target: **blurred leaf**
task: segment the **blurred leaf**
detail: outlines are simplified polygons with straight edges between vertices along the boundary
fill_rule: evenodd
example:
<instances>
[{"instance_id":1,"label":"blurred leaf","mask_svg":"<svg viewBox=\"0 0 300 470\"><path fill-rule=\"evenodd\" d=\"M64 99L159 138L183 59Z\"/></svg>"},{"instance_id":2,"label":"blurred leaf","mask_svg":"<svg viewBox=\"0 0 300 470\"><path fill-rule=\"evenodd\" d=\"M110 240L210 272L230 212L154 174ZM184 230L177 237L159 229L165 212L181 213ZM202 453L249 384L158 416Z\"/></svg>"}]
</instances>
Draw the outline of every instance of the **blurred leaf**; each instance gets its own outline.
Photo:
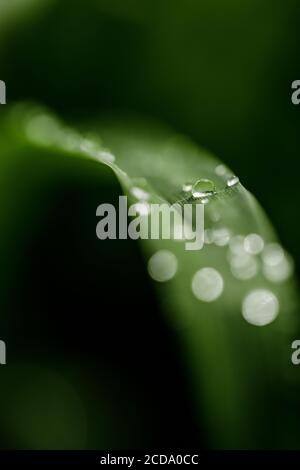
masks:
<instances>
[{"instance_id":1,"label":"blurred leaf","mask_svg":"<svg viewBox=\"0 0 300 470\"><path fill-rule=\"evenodd\" d=\"M297 299L291 272L276 277L266 271L265 258L272 247L280 250L274 230L254 197L239 182L231 187L227 184L233 173L207 152L199 148L187 139L156 123L139 119L104 120L93 124L81 124L81 132L69 127L45 110L33 107L17 106L2 124L4 133L20 146L29 145L36 148L47 148L62 154L94 161L111 169L131 203L146 204L142 194L147 194L147 203L200 203L188 192L184 191L184 185L204 178L214 182L216 190L205 206L206 243L201 251L185 251L185 240L142 240L141 243L150 274L152 257L166 253L175 259L177 268L169 281L157 284L157 293L168 322L178 333L178 339L185 357L195 401L198 405L199 415L204 419L214 447L236 448L256 446L259 435L262 446L272 446L275 442L269 442L268 429L272 426L277 437L287 433L280 411L274 416L274 408L280 410L281 402L287 399L287 391L279 397L272 396L272 383L284 384L286 367L289 362L289 336L295 329L294 313ZM213 301L207 302L201 291L197 297L197 288L191 286L196 273L203 268L208 268L219 275L224 285ZM246 252L244 238L250 234L256 234L265 248L257 254ZM145 299L141 299L132 285L133 301L140 301L141 315ZM248 322L245 313L245 298L251 294ZM292 272L292 263L288 255L282 250L282 256ZM278 317L267 308L278 304L280 309ZM256 292L267 293L267 298L260 299ZM256 320L267 323L263 327L255 325ZM206 282L205 270L201 281ZM208 282L207 289L215 288Z\"/></svg>"},{"instance_id":2,"label":"blurred leaf","mask_svg":"<svg viewBox=\"0 0 300 470\"><path fill-rule=\"evenodd\" d=\"M36 13L42 10L48 4L54 0L0 0L0 37L4 35L9 28L14 25L14 23L22 21L23 24L27 17L29 18Z\"/></svg>"}]
</instances>

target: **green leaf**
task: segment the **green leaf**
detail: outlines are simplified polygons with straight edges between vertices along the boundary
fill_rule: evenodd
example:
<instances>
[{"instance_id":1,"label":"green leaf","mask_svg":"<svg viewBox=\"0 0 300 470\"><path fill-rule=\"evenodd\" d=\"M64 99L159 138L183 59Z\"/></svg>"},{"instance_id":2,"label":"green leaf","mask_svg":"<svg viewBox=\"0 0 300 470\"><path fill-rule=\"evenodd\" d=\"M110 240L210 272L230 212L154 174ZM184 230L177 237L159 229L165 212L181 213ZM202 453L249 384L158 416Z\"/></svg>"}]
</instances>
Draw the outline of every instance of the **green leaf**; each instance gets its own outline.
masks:
<instances>
[{"instance_id":1,"label":"green leaf","mask_svg":"<svg viewBox=\"0 0 300 470\"><path fill-rule=\"evenodd\" d=\"M51 149L62 155L94 161L109 168L118 180L130 202L145 205L152 203L183 204L188 202L194 205L201 203L201 199L193 197L193 189L213 187L213 194L209 194L205 206L205 244L200 251L186 251L185 240L141 240L141 244L148 270L157 288L157 294L167 322L176 331L190 379L193 398L209 432L213 447L250 447L256 445L257 435L261 435L261 446L271 446L267 431L272 422L275 426L286 418L281 406L288 398L288 386L280 397L272 398L272 383L286 384L286 370L290 360L290 337L295 327L295 312L298 302L293 276L293 262L279 243L275 232L259 204L224 164L186 138L159 124L138 118L106 119L98 122L82 124L76 128L68 126L44 109L18 105L2 123L2 134L21 148L25 145L43 149ZM293 433L290 422L283 425L284 440L288 432ZM273 411L279 406L276 418Z\"/></svg>"},{"instance_id":2,"label":"green leaf","mask_svg":"<svg viewBox=\"0 0 300 470\"><path fill-rule=\"evenodd\" d=\"M17 22L24 21L27 17L30 18L38 12L43 11L44 7L54 0L12 0L8 1L4 0L0 0L0 37L4 35L8 29Z\"/></svg>"}]
</instances>

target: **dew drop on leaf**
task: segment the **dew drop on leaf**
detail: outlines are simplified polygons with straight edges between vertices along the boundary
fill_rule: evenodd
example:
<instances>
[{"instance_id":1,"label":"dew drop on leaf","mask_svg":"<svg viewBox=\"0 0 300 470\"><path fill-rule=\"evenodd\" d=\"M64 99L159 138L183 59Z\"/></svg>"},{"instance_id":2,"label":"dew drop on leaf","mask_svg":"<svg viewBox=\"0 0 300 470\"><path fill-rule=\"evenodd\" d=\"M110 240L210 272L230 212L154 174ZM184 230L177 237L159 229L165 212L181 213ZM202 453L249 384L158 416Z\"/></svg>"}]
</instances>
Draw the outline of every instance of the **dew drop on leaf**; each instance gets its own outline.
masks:
<instances>
[{"instance_id":1,"label":"dew drop on leaf","mask_svg":"<svg viewBox=\"0 0 300 470\"><path fill-rule=\"evenodd\" d=\"M233 187L237 185L238 183L239 185L239 178L237 176L234 176L230 177L227 181L227 187Z\"/></svg>"},{"instance_id":2,"label":"dew drop on leaf","mask_svg":"<svg viewBox=\"0 0 300 470\"><path fill-rule=\"evenodd\" d=\"M168 281L174 277L177 271L177 266L178 264L176 256L171 252L167 250L159 250L152 256L148 262L148 271L151 278L158 282L164 282Z\"/></svg>"},{"instance_id":3,"label":"dew drop on leaf","mask_svg":"<svg viewBox=\"0 0 300 470\"><path fill-rule=\"evenodd\" d=\"M260 235L254 233L252 234L247 235L244 241L244 247L246 252L250 254L256 255L262 252L262 251L264 247L264 241Z\"/></svg>"},{"instance_id":4,"label":"dew drop on leaf","mask_svg":"<svg viewBox=\"0 0 300 470\"><path fill-rule=\"evenodd\" d=\"M249 293L245 298L243 302L242 309L242 313L245 320L249 323L256 326L264 326L274 321L277 316L279 312L279 303L277 297L270 291L266 289L258 289Z\"/></svg>"},{"instance_id":5,"label":"dew drop on leaf","mask_svg":"<svg viewBox=\"0 0 300 470\"><path fill-rule=\"evenodd\" d=\"M137 187L132 187L130 191L133 196L137 199L141 200L142 201L147 201L150 197L149 193L144 190L144 189Z\"/></svg>"},{"instance_id":6,"label":"dew drop on leaf","mask_svg":"<svg viewBox=\"0 0 300 470\"><path fill-rule=\"evenodd\" d=\"M193 187L193 183L189 182L187 182L183 184L182 187L182 191L185 192L189 192L191 191Z\"/></svg>"},{"instance_id":7,"label":"dew drop on leaf","mask_svg":"<svg viewBox=\"0 0 300 470\"><path fill-rule=\"evenodd\" d=\"M192 190L192 194L195 199L198 199L205 198L214 194L215 190L215 185L211 180L207 179L199 179L193 186Z\"/></svg>"},{"instance_id":8,"label":"dew drop on leaf","mask_svg":"<svg viewBox=\"0 0 300 470\"><path fill-rule=\"evenodd\" d=\"M196 298L205 302L211 302L217 299L222 294L224 287L224 283L223 278L219 272L215 269L210 267L205 267L196 272L192 280L192 290Z\"/></svg>"}]
</instances>

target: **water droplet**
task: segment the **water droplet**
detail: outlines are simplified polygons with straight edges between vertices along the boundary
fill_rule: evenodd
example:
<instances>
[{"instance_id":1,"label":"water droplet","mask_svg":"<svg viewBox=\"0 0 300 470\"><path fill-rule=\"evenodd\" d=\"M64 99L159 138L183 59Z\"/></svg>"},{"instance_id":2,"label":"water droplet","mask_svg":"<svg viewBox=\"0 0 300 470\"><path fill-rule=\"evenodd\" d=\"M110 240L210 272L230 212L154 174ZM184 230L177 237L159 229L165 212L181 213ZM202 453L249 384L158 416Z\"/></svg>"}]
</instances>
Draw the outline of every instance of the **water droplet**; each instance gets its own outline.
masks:
<instances>
[{"instance_id":1,"label":"water droplet","mask_svg":"<svg viewBox=\"0 0 300 470\"><path fill-rule=\"evenodd\" d=\"M228 171L225 165L221 164L219 165L215 168L215 173L219 176L224 176Z\"/></svg>"},{"instance_id":2,"label":"water droplet","mask_svg":"<svg viewBox=\"0 0 300 470\"><path fill-rule=\"evenodd\" d=\"M141 216L146 216L150 214L150 206L148 203L144 202L139 202L137 203L136 203L131 206L133 210L134 211Z\"/></svg>"},{"instance_id":3,"label":"water droplet","mask_svg":"<svg viewBox=\"0 0 300 470\"><path fill-rule=\"evenodd\" d=\"M103 150L101 148L101 144L96 140L91 139L93 138L83 138L80 143L79 147L81 151L82 152L90 157L94 158L100 161L104 161L108 163L112 163L115 161L115 157L109 151Z\"/></svg>"},{"instance_id":4,"label":"water droplet","mask_svg":"<svg viewBox=\"0 0 300 470\"><path fill-rule=\"evenodd\" d=\"M252 256L248 254L242 255L235 255L231 257L230 262L230 266L232 274L238 279L243 280L247 280L253 278L257 274L258 270L258 264L257 259Z\"/></svg>"},{"instance_id":5,"label":"water droplet","mask_svg":"<svg viewBox=\"0 0 300 470\"><path fill-rule=\"evenodd\" d=\"M244 241L244 247L246 252L250 254L256 255L262 252L262 251L264 247L264 241L260 235L254 233L252 234L247 235Z\"/></svg>"},{"instance_id":6,"label":"water droplet","mask_svg":"<svg viewBox=\"0 0 300 470\"><path fill-rule=\"evenodd\" d=\"M80 144L82 140L82 139L81 135L72 129L70 128L64 128L62 131L61 135L60 144L65 150L72 152L76 152L80 148Z\"/></svg>"},{"instance_id":7,"label":"water droplet","mask_svg":"<svg viewBox=\"0 0 300 470\"><path fill-rule=\"evenodd\" d=\"M148 263L148 270L149 274L155 281L160 282L164 282L168 281L174 277L177 271L178 264L176 256L171 252L167 250L160 250L155 253L150 259Z\"/></svg>"},{"instance_id":8,"label":"water droplet","mask_svg":"<svg viewBox=\"0 0 300 470\"><path fill-rule=\"evenodd\" d=\"M269 266L275 266L279 264L283 259L285 255L284 256L284 251L282 247L277 243L271 243L267 245L266 246L264 250L263 249L262 258L264 263Z\"/></svg>"},{"instance_id":9,"label":"water droplet","mask_svg":"<svg viewBox=\"0 0 300 470\"><path fill-rule=\"evenodd\" d=\"M258 289L249 293L245 298L243 302L242 309L242 313L245 320L251 324L257 326L264 326L274 321L277 316L279 312L279 303L277 298L271 291L264 289Z\"/></svg>"},{"instance_id":10,"label":"water droplet","mask_svg":"<svg viewBox=\"0 0 300 470\"><path fill-rule=\"evenodd\" d=\"M206 244L212 244L214 240L214 231L211 229L206 229L204 235L204 240Z\"/></svg>"},{"instance_id":11,"label":"water droplet","mask_svg":"<svg viewBox=\"0 0 300 470\"><path fill-rule=\"evenodd\" d=\"M236 235L230 239L229 245L230 253L234 254L235 255L242 255L245 253L244 246L244 237L241 235Z\"/></svg>"},{"instance_id":12,"label":"water droplet","mask_svg":"<svg viewBox=\"0 0 300 470\"><path fill-rule=\"evenodd\" d=\"M218 246L224 246L228 244L230 239L230 234L229 230L225 227L223 228L215 229L214 232L214 243Z\"/></svg>"},{"instance_id":13,"label":"water droplet","mask_svg":"<svg viewBox=\"0 0 300 470\"><path fill-rule=\"evenodd\" d=\"M193 186L192 190L192 194L195 199L207 198L209 196L213 195L215 191L215 187L214 183L210 180L206 179L199 179Z\"/></svg>"},{"instance_id":14,"label":"water droplet","mask_svg":"<svg viewBox=\"0 0 300 470\"><path fill-rule=\"evenodd\" d=\"M203 204L207 204L209 203L209 199L206 197L201 197L199 200L200 203Z\"/></svg>"},{"instance_id":15,"label":"water droplet","mask_svg":"<svg viewBox=\"0 0 300 470\"><path fill-rule=\"evenodd\" d=\"M80 144L80 149L82 152L87 154L93 156L99 151L99 147L93 141L83 138Z\"/></svg>"},{"instance_id":16,"label":"water droplet","mask_svg":"<svg viewBox=\"0 0 300 470\"><path fill-rule=\"evenodd\" d=\"M110 163L114 163L115 161L115 157L111 152L102 150L100 152L99 150L98 157L99 157L103 160Z\"/></svg>"},{"instance_id":17,"label":"water droplet","mask_svg":"<svg viewBox=\"0 0 300 470\"><path fill-rule=\"evenodd\" d=\"M29 139L32 140L40 145L52 145L56 143L59 135L61 131L59 122L55 118L50 115L46 114L38 114L31 118L26 125L25 131Z\"/></svg>"},{"instance_id":18,"label":"water droplet","mask_svg":"<svg viewBox=\"0 0 300 470\"><path fill-rule=\"evenodd\" d=\"M182 186L182 191L185 192L189 192L191 191L193 187L193 183L189 182L185 183Z\"/></svg>"},{"instance_id":19,"label":"water droplet","mask_svg":"<svg viewBox=\"0 0 300 470\"><path fill-rule=\"evenodd\" d=\"M227 187L233 187L237 185L238 183L239 185L239 178L236 176L231 176L227 181Z\"/></svg>"},{"instance_id":20,"label":"water droplet","mask_svg":"<svg viewBox=\"0 0 300 470\"><path fill-rule=\"evenodd\" d=\"M222 294L224 286L223 278L219 272L213 268L205 267L196 272L192 280L192 290L196 298L205 302L211 302L217 299Z\"/></svg>"},{"instance_id":21,"label":"water droplet","mask_svg":"<svg viewBox=\"0 0 300 470\"><path fill-rule=\"evenodd\" d=\"M272 244L267 246L263 254L263 273L266 278L270 281L275 283L279 283L284 281L288 279L293 273L294 268L293 263L290 257L283 250L280 245Z\"/></svg>"},{"instance_id":22,"label":"water droplet","mask_svg":"<svg viewBox=\"0 0 300 470\"><path fill-rule=\"evenodd\" d=\"M285 257L279 264L275 266L271 266L265 265L263 267L263 273L266 278L267 279L272 282L277 283L283 282L290 278L293 272L293 266Z\"/></svg>"},{"instance_id":23,"label":"water droplet","mask_svg":"<svg viewBox=\"0 0 300 470\"><path fill-rule=\"evenodd\" d=\"M133 196L137 199L144 201L147 201L150 197L149 193L144 190L144 189L137 187L132 187L130 191Z\"/></svg>"}]
</instances>

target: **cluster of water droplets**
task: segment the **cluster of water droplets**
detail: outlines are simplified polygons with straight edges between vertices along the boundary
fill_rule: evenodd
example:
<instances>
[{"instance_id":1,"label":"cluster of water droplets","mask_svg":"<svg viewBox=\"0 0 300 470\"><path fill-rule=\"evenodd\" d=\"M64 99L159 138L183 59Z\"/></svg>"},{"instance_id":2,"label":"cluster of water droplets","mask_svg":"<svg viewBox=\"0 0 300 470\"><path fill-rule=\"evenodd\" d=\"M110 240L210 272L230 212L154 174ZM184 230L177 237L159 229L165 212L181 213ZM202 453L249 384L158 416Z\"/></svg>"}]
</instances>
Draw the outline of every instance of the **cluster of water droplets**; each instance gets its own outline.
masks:
<instances>
[{"instance_id":1,"label":"cluster of water droplets","mask_svg":"<svg viewBox=\"0 0 300 470\"><path fill-rule=\"evenodd\" d=\"M188 197L192 197L193 199L198 201L203 204L207 204L209 202L209 198L215 194L216 190L215 184L211 180L207 179L200 179L195 182L187 182L182 185L182 190Z\"/></svg>"},{"instance_id":2,"label":"cluster of water droplets","mask_svg":"<svg viewBox=\"0 0 300 470\"><path fill-rule=\"evenodd\" d=\"M231 273L238 281L246 281L256 277L260 269L265 278L272 283L278 283L283 282L291 276L293 269L291 260L280 245L276 243L265 244L261 236L255 233L234 235L226 226L205 229L205 244L226 248ZM56 146L68 152L79 152L90 158L110 163L114 162L115 158L111 153L103 148L100 141L95 136L84 136L72 129L63 126L60 122L50 115L45 113L40 113L32 116L26 123L25 131L27 138L39 145L48 146ZM263 288L258 288L247 293L242 302L241 311L245 320L253 325L262 326L271 323L277 316L279 312L279 300L271 290ZM191 280L191 291L198 300L204 302L213 302L222 296L225 284L222 274L213 267L207 266L196 271ZM158 282L168 282L176 276L179 265L176 255L169 250L159 250L148 260L148 272L153 279ZM187 182L182 185L182 192L194 200L203 204L208 204L210 200L217 192L215 184L212 180L202 178L194 182ZM150 213L150 194L140 186L131 186L130 193L138 201L133 205L137 213L146 216ZM215 170L216 175L223 178L226 183L226 188L233 188L239 184L239 178L231 174L224 165L218 165ZM217 214L211 213L217 223L219 219Z\"/></svg>"},{"instance_id":3,"label":"cluster of water droplets","mask_svg":"<svg viewBox=\"0 0 300 470\"><path fill-rule=\"evenodd\" d=\"M212 245L224 249L231 276L242 283L255 278L264 279L271 284L283 283L293 274L293 264L290 257L278 243L267 243L258 233L239 234L233 233L228 227L219 225L220 216L216 211L212 211L210 218L216 222L216 227L205 229L204 241L206 245ZM258 281L258 287L249 290L243 297L240 308L243 318L249 323L256 326L264 326L274 321L280 310L279 300L271 288L265 288L265 281L261 288ZM192 293L200 302L214 302L222 296L225 286L224 276L218 270L211 266L204 266L193 274L190 285ZM148 263L148 270L151 277L158 282L169 281L176 276L179 265L176 255L168 250L158 250L150 259ZM192 197L195 201L207 204L212 196L216 194L216 185L209 179L199 179L195 183L189 182L183 184L182 191ZM215 171L217 175L225 178L227 188L232 188L239 184L238 177L231 175L224 165L218 165Z\"/></svg>"},{"instance_id":4,"label":"cluster of water droplets","mask_svg":"<svg viewBox=\"0 0 300 470\"><path fill-rule=\"evenodd\" d=\"M130 189L129 191L131 195L136 201L132 206L132 207L138 215L143 216L147 216L149 215L151 211L150 198L151 198L150 193L143 188L143 187L135 185L133 185Z\"/></svg>"},{"instance_id":5,"label":"cluster of water droplets","mask_svg":"<svg viewBox=\"0 0 300 470\"><path fill-rule=\"evenodd\" d=\"M210 179L202 178L193 183L194 182L185 182L182 186L182 192L188 196L191 196L194 200L199 202L203 204L207 204L212 196L218 193L214 182ZM233 188L239 184L239 178L234 175L228 174L226 180L226 188ZM215 172L220 176L226 176L226 169L222 164L217 167L219 170Z\"/></svg>"},{"instance_id":6,"label":"cluster of water droplets","mask_svg":"<svg viewBox=\"0 0 300 470\"><path fill-rule=\"evenodd\" d=\"M196 200L199 200L202 204L206 204L209 202L209 198L215 194L216 190L215 184L210 180L208 179L200 179L193 185L191 193L192 193L192 197Z\"/></svg>"},{"instance_id":7,"label":"cluster of water droplets","mask_svg":"<svg viewBox=\"0 0 300 470\"><path fill-rule=\"evenodd\" d=\"M279 312L279 302L277 297L271 289L263 288L255 288L247 293L242 300L241 309L241 313L246 321L256 326L263 326L272 322L277 316ZM198 270L193 276L191 282L191 289L194 296L199 300L203 302L212 302L220 298L223 293L225 285L224 277L218 270L210 266L206 266ZM148 266L148 271L150 275L155 281L160 282L170 281L177 273L179 265L176 255L169 250L159 250L149 259ZM256 258L238 258L234 258L230 265L233 276L242 282L252 278L257 274L258 266L258 262ZM276 273L281 273L274 278L271 274L267 279L273 282L283 282L291 273L291 265L288 269L286 263L278 259L276 266ZM268 261L266 265L264 262L264 268L269 267Z\"/></svg>"},{"instance_id":8,"label":"cluster of water droplets","mask_svg":"<svg viewBox=\"0 0 300 470\"><path fill-rule=\"evenodd\" d=\"M215 168L215 174L220 177L225 178L227 187L230 188L234 187L240 183L239 179L236 175L232 175L230 171L225 165L221 164Z\"/></svg>"},{"instance_id":9,"label":"cluster of water droplets","mask_svg":"<svg viewBox=\"0 0 300 470\"><path fill-rule=\"evenodd\" d=\"M80 153L85 156L92 159L107 163L112 163L115 161L115 157L108 150L104 149L101 142L97 136L91 135L84 136L72 128L66 127L57 119L53 116L42 112L34 114L26 120L25 129L25 133L27 138L34 143L41 146L56 147L67 152Z\"/></svg>"}]
</instances>

